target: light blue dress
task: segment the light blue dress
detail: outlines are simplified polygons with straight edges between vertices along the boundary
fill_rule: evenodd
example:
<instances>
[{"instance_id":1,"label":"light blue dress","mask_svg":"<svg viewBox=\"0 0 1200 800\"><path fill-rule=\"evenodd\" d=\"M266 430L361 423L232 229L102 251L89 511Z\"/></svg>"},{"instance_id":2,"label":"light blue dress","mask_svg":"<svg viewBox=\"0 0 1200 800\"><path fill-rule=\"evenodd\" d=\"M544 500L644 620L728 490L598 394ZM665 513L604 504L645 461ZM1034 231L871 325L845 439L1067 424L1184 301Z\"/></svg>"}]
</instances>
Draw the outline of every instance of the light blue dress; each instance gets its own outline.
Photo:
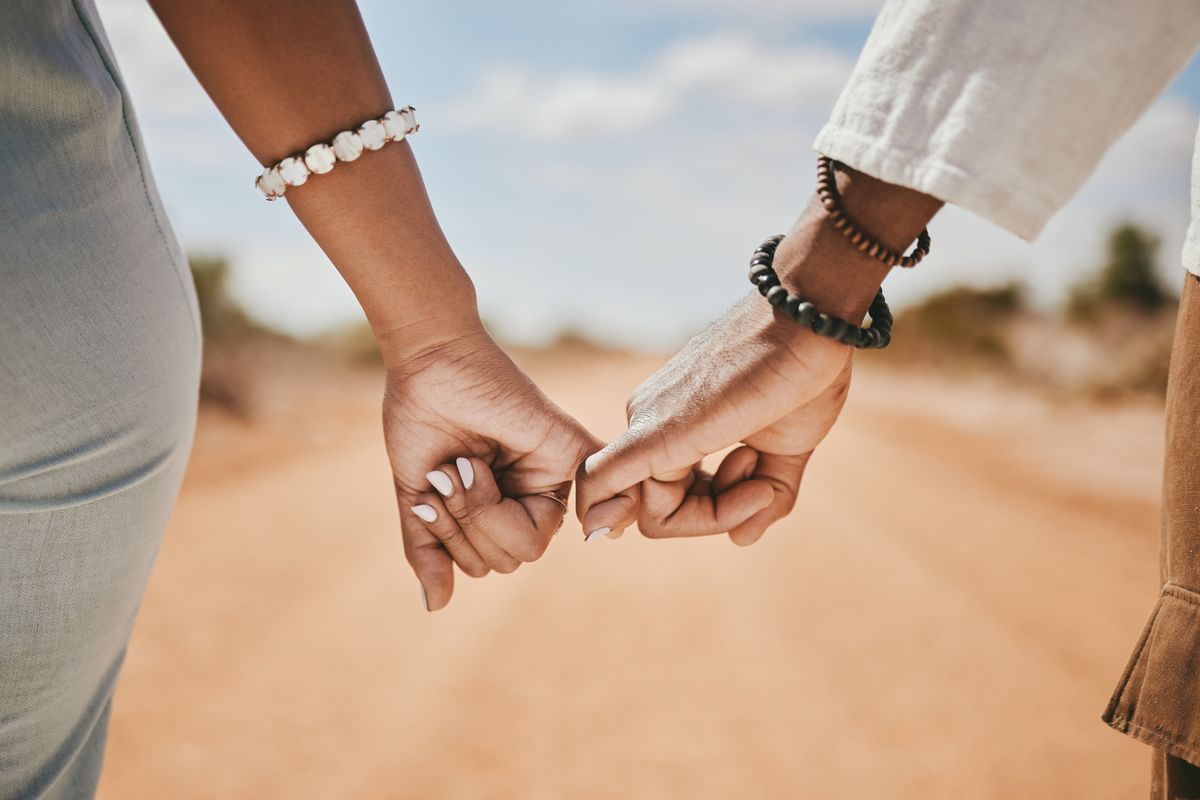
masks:
<instances>
[{"instance_id":1,"label":"light blue dress","mask_svg":"<svg viewBox=\"0 0 1200 800\"><path fill-rule=\"evenodd\" d=\"M0 798L89 798L96 789L113 691L136 612L181 480L194 429L200 357L200 329L191 279L151 179L131 107L90 0L3 0L0 4Z\"/></svg>"}]
</instances>

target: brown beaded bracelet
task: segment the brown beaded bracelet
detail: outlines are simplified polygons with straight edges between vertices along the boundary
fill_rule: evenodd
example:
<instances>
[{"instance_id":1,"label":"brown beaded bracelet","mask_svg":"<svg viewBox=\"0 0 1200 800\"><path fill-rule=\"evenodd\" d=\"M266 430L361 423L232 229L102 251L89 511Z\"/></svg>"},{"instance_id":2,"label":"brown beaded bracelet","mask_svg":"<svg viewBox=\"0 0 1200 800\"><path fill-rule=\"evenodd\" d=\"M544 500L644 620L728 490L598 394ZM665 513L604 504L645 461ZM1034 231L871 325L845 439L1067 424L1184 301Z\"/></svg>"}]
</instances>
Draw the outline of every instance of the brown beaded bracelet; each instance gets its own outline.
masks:
<instances>
[{"instance_id":1,"label":"brown beaded bracelet","mask_svg":"<svg viewBox=\"0 0 1200 800\"><path fill-rule=\"evenodd\" d=\"M851 220L842 206L840 193L837 188L835 170L839 163L821 154L818 158L817 177L817 196L836 227L861 252L888 265L909 268L916 266L929 252L931 241L927 227L922 230L911 254L904 256L889 249L875 238L866 233Z\"/></svg>"}]
</instances>

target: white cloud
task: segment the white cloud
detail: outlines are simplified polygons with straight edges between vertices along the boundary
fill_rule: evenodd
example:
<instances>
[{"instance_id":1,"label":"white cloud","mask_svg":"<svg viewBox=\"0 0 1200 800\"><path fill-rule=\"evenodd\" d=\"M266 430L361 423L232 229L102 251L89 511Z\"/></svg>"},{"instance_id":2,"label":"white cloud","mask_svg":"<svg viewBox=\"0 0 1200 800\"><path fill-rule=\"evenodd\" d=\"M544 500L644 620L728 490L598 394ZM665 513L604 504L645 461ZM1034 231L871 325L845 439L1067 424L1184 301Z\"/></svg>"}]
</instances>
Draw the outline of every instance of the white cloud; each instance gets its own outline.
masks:
<instances>
[{"instance_id":1,"label":"white cloud","mask_svg":"<svg viewBox=\"0 0 1200 800\"><path fill-rule=\"evenodd\" d=\"M717 130L727 130L738 114L765 109L787 109L815 105L822 108L832 103L853 66L845 53L815 44L782 49L766 47L742 33L717 33L672 43L639 70L615 74L591 72L536 75L526 69L503 65L485 69L471 93L448 110L447 122L461 129L492 131L536 140L561 141L574 137L598 139L633 135L661 124L678 111L702 109Z\"/></svg>"},{"instance_id":2,"label":"white cloud","mask_svg":"<svg viewBox=\"0 0 1200 800\"><path fill-rule=\"evenodd\" d=\"M464 129L492 130L540 139L553 140L579 136L598 137L627 134L657 122L671 110L675 99L664 95L653 87L626 80L591 74L577 74L543 80L518 67L495 67L481 78L473 94L450 110L446 123Z\"/></svg>"},{"instance_id":3,"label":"white cloud","mask_svg":"<svg viewBox=\"0 0 1200 800\"><path fill-rule=\"evenodd\" d=\"M744 34L719 33L709 36L685 40L666 49L653 65L647 78L650 82L681 93L690 91L710 93L731 103L747 106L826 104L833 102L848 77L854 63L844 53L824 46L810 44L791 48L767 48Z\"/></svg>"}]
</instances>

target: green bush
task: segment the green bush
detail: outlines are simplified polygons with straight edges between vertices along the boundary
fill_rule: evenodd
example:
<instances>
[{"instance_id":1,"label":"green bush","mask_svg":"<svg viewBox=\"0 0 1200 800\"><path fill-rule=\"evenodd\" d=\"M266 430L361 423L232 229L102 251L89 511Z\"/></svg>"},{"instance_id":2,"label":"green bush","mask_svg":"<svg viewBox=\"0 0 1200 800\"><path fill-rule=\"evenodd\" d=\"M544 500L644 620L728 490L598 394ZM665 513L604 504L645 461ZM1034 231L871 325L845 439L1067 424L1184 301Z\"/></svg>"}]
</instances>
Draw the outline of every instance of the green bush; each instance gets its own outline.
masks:
<instances>
[{"instance_id":1,"label":"green bush","mask_svg":"<svg viewBox=\"0 0 1200 800\"><path fill-rule=\"evenodd\" d=\"M1107 308L1119 307L1145 314L1153 314L1162 310L1172 303L1172 297L1163 285L1157 263L1157 253L1160 243L1159 238L1131 223L1126 223L1113 228L1108 237L1106 261L1097 277L1073 288L1068 300L1066 311L1069 320L1078 323L1094 323Z\"/></svg>"}]
</instances>

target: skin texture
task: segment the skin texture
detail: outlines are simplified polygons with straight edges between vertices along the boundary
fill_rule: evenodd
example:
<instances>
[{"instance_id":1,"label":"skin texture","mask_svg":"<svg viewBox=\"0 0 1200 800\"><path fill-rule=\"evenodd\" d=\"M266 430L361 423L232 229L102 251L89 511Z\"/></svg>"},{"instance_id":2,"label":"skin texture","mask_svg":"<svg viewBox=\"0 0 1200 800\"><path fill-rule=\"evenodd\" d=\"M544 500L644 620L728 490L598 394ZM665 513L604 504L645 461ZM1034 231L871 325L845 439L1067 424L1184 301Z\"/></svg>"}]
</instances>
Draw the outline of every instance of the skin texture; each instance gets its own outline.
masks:
<instances>
[{"instance_id":1,"label":"skin texture","mask_svg":"<svg viewBox=\"0 0 1200 800\"><path fill-rule=\"evenodd\" d=\"M430 611L447 605L453 590L453 562L475 577L539 557L564 516L564 506L540 493L554 491L564 498L581 459L601 444L541 394L486 333L478 315L474 287L440 230L408 143L394 143L288 190L285 200L354 290L380 343L387 369L383 414L384 431L395 484L407 557L420 581ZM187 62L231 126L261 163L267 165L395 108L355 3L348 0L215 0L203 3L157 0L150 3ZM433 492L426 473L461 457L474 459L478 483L471 491L489 511L479 514ZM411 509L420 504L435 507L439 521L426 525ZM449 525L456 510L463 514L459 531Z\"/></svg>"},{"instance_id":2,"label":"skin texture","mask_svg":"<svg viewBox=\"0 0 1200 800\"><path fill-rule=\"evenodd\" d=\"M627 405L628 430L580 467L576 508L586 532L607 530L611 538L636 521L644 535L659 538L728 533L736 544L749 545L794 507L806 464L838 418L850 385L852 349L803 329L774 309L754 292L742 299L706 331L689 341L671 360L634 391ZM815 199L777 250L774 264L784 284L826 312L860 321L889 268L859 253L832 225ZM838 177L846 211L893 250L903 250L941 206L936 199L847 170ZM727 455L712 477L698 467L702 458L738 443L744 444Z\"/></svg>"}]
</instances>

